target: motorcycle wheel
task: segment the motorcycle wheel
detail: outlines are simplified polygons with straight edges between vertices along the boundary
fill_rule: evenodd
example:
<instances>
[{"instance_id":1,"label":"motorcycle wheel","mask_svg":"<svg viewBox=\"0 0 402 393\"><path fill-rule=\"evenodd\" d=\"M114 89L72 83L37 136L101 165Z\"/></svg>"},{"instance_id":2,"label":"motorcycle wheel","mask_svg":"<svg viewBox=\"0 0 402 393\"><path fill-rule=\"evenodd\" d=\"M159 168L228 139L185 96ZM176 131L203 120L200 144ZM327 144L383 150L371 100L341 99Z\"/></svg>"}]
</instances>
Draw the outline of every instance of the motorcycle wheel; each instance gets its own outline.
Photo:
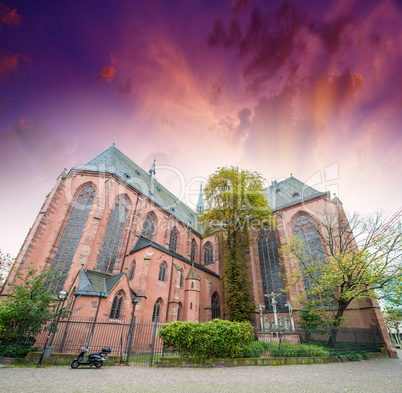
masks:
<instances>
[{"instance_id":1,"label":"motorcycle wheel","mask_svg":"<svg viewBox=\"0 0 402 393\"><path fill-rule=\"evenodd\" d=\"M76 360L73 360L72 364L71 362L71 368L75 369L78 368L79 364L80 363Z\"/></svg>"},{"instance_id":2,"label":"motorcycle wheel","mask_svg":"<svg viewBox=\"0 0 402 393\"><path fill-rule=\"evenodd\" d=\"M101 361L98 361L94 362L95 367L97 368L101 368L103 364L103 362Z\"/></svg>"}]
</instances>

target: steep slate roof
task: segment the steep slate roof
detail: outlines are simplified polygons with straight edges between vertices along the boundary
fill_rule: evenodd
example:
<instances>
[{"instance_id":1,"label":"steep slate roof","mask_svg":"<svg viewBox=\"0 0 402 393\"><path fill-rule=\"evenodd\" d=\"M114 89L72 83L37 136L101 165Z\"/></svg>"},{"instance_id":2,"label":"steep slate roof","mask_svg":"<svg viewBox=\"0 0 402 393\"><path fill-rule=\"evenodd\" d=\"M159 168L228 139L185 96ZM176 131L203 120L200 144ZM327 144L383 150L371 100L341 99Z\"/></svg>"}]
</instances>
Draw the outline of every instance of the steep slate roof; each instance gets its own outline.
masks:
<instances>
[{"instance_id":1,"label":"steep slate roof","mask_svg":"<svg viewBox=\"0 0 402 393\"><path fill-rule=\"evenodd\" d=\"M194 265L189 259L185 258L179 254L168 249L142 236L140 236L132 249L129 254L136 252L149 246L164 252L165 254L173 256L173 257L182 261L192 266ZM219 277L219 275L205 267L194 262L194 264L197 268L206 272L214 276Z\"/></svg>"},{"instance_id":2,"label":"steep slate roof","mask_svg":"<svg viewBox=\"0 0 402 393\"><path fill-rule=\"evenodd\" d=\"M315 197L324 195L328 192L320 192L291 176L291 177L279 182L273 181L271 185L264 190L264 192L272 211L279 210L285 207L290 206Z\"/></svg>"},{"instance_id":3,"label":"steep slate roof","mask_svg":"<svg viewBox=\"0 0 402 393\"><path fill-rule=\"evenodd\" d=\"M72 168L72 170L88 171L112 174L119 178L127 184L131 186L175 217L183 223L197 232L201 234L201 230L198 225L198 217L195 211L182 202L155 179L151 179L151 175L145 171L113 145L83 166Z\"/></svg>"},{"instance_id":4,"label":"steep slate roof","mask_svg":"<svg viewBox=\"0 0 402 393\"><path fill-rule=\"evenodd\" d=\"M78 290L74 291L76 295L81 295L98 296L107 297L111 291L120 280L125 273L121 273L116 275L111 275L99 272L88 270L81 269L81 272Z\"/></svg>"},{"instance_id":5,"label":"steep slate roof","mask_svg":"<svg viewBox=\"0 0 402 393\"><path fill-rule=\"evenodd\" d=\"M127 184L131 186L175 217L189 227L200 234L204 233L198 222L198 216L195 211L181 201L155 179L152 179L150 174L145 171L113 145L83 166L71 168L77 170L113 174ZM318 196L326 195L326 192L320 192L291 176L291 177L279 182L273 181L271 185L263 191L273 212L289 206L305 201Z\"/></svg>"}]
</instances>

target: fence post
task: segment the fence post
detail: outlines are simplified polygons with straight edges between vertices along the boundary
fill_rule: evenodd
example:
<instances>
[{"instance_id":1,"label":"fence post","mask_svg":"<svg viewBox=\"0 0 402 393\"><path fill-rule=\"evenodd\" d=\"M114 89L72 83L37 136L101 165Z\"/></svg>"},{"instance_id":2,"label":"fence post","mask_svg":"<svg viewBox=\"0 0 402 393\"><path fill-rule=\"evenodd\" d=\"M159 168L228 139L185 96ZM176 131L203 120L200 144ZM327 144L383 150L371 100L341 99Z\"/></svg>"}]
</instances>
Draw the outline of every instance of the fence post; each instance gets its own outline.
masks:
<instances>
[{"instance_id":1,"label":"fence post","mask_svg":"<svg viewBox=\"0 0 402 393\"><path fill-rule=\"evenodd\" d=\"M152 342L150 346L151 348L150 362L150 366L152 366L153 362L154 351L156 336L156 331L158 323L159 318L157 315L154 324L152 335Z\"/></svg>"},{"instance_id":2,"label":"fence post","mask_svg":"<svg viewBox=\"0 0 402 393\"><path fill-rule=\"evenodd\" d=\"M131 322L130 327L128 338L127 356L125 365L128 366L129 364L129 359L131 352L132 338L135 324L136 316L133 315Z\"/></svg>"}]
</instances>

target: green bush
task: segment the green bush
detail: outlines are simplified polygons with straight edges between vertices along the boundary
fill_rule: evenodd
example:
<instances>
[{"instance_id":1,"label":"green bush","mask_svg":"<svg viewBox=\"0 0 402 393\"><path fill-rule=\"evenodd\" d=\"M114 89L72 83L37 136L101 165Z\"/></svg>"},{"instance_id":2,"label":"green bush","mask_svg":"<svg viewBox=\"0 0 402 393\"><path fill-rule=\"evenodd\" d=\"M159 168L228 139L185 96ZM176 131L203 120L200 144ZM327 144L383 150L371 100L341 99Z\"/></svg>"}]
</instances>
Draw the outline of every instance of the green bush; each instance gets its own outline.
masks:
<instances>
[{"instance_id":1,"label":"green bush","mask_svg":"<svg viewBox=\"0 0 402 393\"><path fill-rule=\"evenodd\" d=\"M170 348L177 351L183 356L189 357L197 363L212 363L214 358L222 358L229 357L234 358L242 356L249 346L253 338L253 329L249 322L233 322L217 319L206 323L186 322L177 321L163 324L157 334L162 338L165 348Z\"/></svg>"},{"instance_id":2,"label":"green bush","mask_svg":"<svg viewBox=\"0 0 402 393\"><path fill-rule=\"evenodd\" d=\"M27 348L14 343L4 343L0 344L0 356L15 358L24 358L30 350Z\"/></svg>"}]
</instances>

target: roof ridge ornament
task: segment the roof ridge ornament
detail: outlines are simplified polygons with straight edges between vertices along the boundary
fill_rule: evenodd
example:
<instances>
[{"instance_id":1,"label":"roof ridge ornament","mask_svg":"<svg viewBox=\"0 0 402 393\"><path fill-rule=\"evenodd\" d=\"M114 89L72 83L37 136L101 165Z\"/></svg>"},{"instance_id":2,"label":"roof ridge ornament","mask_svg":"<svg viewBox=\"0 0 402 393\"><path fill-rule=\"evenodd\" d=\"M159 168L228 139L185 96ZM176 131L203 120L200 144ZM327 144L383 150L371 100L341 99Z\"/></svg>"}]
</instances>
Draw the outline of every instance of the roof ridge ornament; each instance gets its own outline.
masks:
<instances>
[{"instance_id":1,"label":"roof ridge ornament","mask_svg":"<svg viewBox=\"0 0 402 393\"><path fill-rule=\"evenodd\" d=\"M200 183L200 192L198 202L196 208L196 210L198 215L202 215L204 212L203 194L202 193L202 183Z\"/></svg>"},{"instance_id":2,"label":"roof ridge ornament","mask_svg":"<svg viewBox=\"0 0 402 393\"><path fill-rule=\"evenodd\" d=\"M155 166L156 158L157 157L155 157L152 165L150 170L149 171L150 176L151 174L151 179L155 179L154 178L156 174Z\"/></svg>"}]
</instances>

